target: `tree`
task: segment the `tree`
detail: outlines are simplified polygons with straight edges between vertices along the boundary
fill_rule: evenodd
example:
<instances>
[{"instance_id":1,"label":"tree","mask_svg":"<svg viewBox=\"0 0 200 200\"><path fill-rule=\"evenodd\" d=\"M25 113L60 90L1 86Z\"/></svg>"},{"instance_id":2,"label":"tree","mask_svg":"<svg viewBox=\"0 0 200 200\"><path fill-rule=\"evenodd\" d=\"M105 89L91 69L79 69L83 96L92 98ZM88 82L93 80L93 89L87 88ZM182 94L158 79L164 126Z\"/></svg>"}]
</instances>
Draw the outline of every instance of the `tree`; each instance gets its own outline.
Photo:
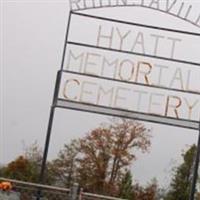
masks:
<instances>
[{"instance_id":1,"label":"tree","mask_svg":"<svg viewBox=\"0 0 200 200\"><path fill-rule=\"evenodd\" d=\"M165 199L168 200L187 200L189 199L189 195L191 184L191 180L193 165L194 157L196 153L197 148L196 145L192 145L186 152L182 154L183 159L183 163L175 169L174 173L174 177L173 177L170 185L170 189Z\"/></svg>"},{"instance_id":2,"label":"tree","mask_svg":"<svg viewBox=\"0 0 200 200\"><path fill-rule=\"evenodd\" d=\"M150 140L151 136L149 135L150 130L146 129L143 124L133 120L123 119L114 119L108 124L103 124L99 127L89 132L85 137L71 141L71 143L67 145L60 151L57 159L47 163L46 178L45 183L59 186L70 187L73 182L78 182L85 191L115 196L123 196L130 197L132 188L132 178L131 173L126 170L130 168L130 164L137 159L138 150L144 153L148 152L151 143ZM25 149L24 155L20 156L15 160L10 163L1 170L7 177L33 182L37 182L40 171L42 158L42 153L37 143L34 143L33 145Z\"/></svg>"},{"instance_id":3,"label":"tree","mask_svg":"<svg viewBox=\"0 0 200 200\"><path fill-rule=\"evenodd\" d=\"M31 182L38 182L39 175L41 167L42 157L42 152L37 142L35 142L28 147L26 147L24 152L23 155L18 156L17 158L9 163L5 166L0 169L0 172L1 176L9 178L14 179ZM46 179L48 184L49 183L52 182L49 174Z\"/></svg>"},{"instance_id":4,"label":"tree","mask_svg":"<svg viewBox=\"0 0 200 200\"><path fill-rule=\"evenodd\" d=\"M119 119L115 119L109 124L104 124L88 133L86 136L76 141L76 148L74 148L73 144L65 146L65 150L63 150L56 162L59 165L61 180L66 180L70 177L78 181L81 186L87 191L109 195L119 195L119 186L127 170L127 168L136 158L136 151L140 150L144 153L148 151L150 144L150 139L149 130L146 129L143 124L132 120ZM73 147L72 153L67 149L70 147ZM73 166L73 171L70 172L70 166ZM66 171L65 175L62 174L63 171Z\"/></svg>"},{"instance_id":5,"label":"tree","mask_svg":"<svg viewBox=\"0 0 200 200\"><path fill-rule=\"evenodd\" d=\"M70 187L73 182L75 182L77 164L76 163L76 158L79 152L79 141L77 140L72 140L70 144L68 145L64 145L64 146L63 150L60 151L58 155L58 158L49 163L49 171L52 175L54 178L54 184L59 186Z\"/></svg>"},{"instance_id":6,"label":"tree","mask_svg":"<svg viewBox=\"0 0 200 200\"><path fill-rule=\"evenodd\" d=\"M34 178L34 173L32 169L29 161L23 156L18 156L14 161L10 162L7 166L3 168L3 175L10 178L15 179L27 181L32 181L33 176Z\"/></svg>"},{"instance_id":7,"label":"tree","mask_svg":"<svg viewBox=\"0 0 200 200\"><path fill-rule=\"evenodd\" d=\"M147 187L143 187L139 185L138 184L134 185L133 190L133 200L155 200L157 195L158 186L157 185L157 181L155 180L153 180L152 183L150 183Z\"/></svg>"},{"instance_id":8,"label":"tree","mask_svg":"<svg viewBox=\"0 0 200 200\"><path fill-rule=\"evenodd\" d=\"M0 167L0 177L3 177L5 173L4 174L5 167L6 166L2 165Z\"/></svg>"},{"instance_id":9,"label":"tree","mask_svg":"<svg viewBox=\"0 0 200 200\"><path fill-rule=\"evenodd\" d=\"M133 196L133 192L132 175L130 171L127 171L124 176L121 182L120 186L120 190L119 197L124 199L131 200L132 200Z\"/></svg>"}]
</instances>

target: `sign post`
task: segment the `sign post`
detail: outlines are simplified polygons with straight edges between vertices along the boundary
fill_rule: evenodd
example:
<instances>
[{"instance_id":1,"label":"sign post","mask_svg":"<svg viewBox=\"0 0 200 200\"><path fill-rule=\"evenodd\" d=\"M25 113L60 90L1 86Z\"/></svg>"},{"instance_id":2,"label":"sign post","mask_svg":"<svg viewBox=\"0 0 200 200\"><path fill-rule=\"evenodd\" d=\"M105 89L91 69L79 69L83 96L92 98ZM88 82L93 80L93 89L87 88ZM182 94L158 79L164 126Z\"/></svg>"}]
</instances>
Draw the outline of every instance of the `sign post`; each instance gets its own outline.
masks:
<instances>
[{"instance_id":1,"label":"sign post","mask_svg":"<svg viewBox=\"0 0 200 200\"><path fill-rule=\"evenodd\" d=\"M49 147L50 142L51 134L53 123L53 122L55 111L56 105L55 107L56 97L58 93L58 89L59 87L61 74L60 71L57 74L56 82L54 92L53 102L52 105L50 109L50 113L48 125L46 138L45 142L45 146L44 149L42 162L40 174L39 179L39 183L43 184L44 183L45 173L47 159ZM41 194L41 192L40 188L37 192L37 200L40 200Z\"/></svg>"},{"instance_id":2,"label":"sign post","mask_svg":"<svg viewBox=\"0 0 200 200\"><path fill-rule=\"evenodd\" d=\"M199 125L199 135L197 148L196 157L194 164L194 170L192 180L190 195L190 199L188 200L194 200L196 189L196 185L198 177L199 162L200 160L200 122Z\"/></svg>"}]
</instances>

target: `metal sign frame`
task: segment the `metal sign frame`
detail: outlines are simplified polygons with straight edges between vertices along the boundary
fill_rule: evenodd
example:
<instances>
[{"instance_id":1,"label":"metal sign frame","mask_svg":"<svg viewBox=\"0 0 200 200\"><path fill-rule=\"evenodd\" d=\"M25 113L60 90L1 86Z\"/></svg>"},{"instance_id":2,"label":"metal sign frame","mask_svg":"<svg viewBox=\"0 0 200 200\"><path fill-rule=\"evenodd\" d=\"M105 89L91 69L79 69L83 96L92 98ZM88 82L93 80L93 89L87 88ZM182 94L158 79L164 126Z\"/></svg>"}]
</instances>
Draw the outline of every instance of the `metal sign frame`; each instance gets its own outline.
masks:
<instances>
[{"instance_id":1,"label":"metal sign frame","mask_svg":"<svg viewBox=\"0 0 200 200\"><path fill-rule=\"evenodd\" d=\"M52 127L56 108L64 108L81 111L115 116L134 119L156 123L164 124L168 125L197 130L199 130L199 135L197 147L196 157L194 165L194 169L190 194L189 200L194 200L195 190L198 176L198 172L200 151L200 122L183 120L184 119L178 119L166 117L156 116L151 115L143 113L131 112L124 110L118 110L101 106L97 106L84 103L80 103L71 101L64 101L58 98L61 83L62 73L72 73L80 75L84 74L64 70L64 65L66 50L68 44L78 45L82 45L88 47L92 46L85 44L78 44L68 40L69 32L70 28L71 18L73 14L88 17L92 17L85 14L77 13L74 11L70 11L69 16L65 39L61 65L61 70L58 71L56 81L54 92L53 101L51 106L48 125L46 138L41 170L39 178L39 183L43 184L45 180L45 171L50 140ZM161 30L172 31L185 34L189 34L197 36L200 36L200 34L196 33L189 32L176 30L157 27L144 25L139 24L142 26L156 29ZM175 62L180 62L197 66L200 66L200 63L188 62L182 60L168 59ZM40 200L41 192L39 189L37 197L37 200ZM93 18L102 19L106 18L97 17L93 16ZM122 21L110 19L110 21L115 21L120 22ZM123 22L129 24L133 24L135 23ZM167 88L159 88L161 89L165 89L172 90ZM148 57L153 57L150 55L145 55ZM148 120L147 115L151 117ZM85 74L83 75L89 76L91 75ZM105 48L104 50L110 50ZM177 89L171 89L177 91ZM139 25L138 23L134 25ZM104 76L100 78L105 78ZM162 57L159 59L163 59Z\"/></svg>"}]
</instances>

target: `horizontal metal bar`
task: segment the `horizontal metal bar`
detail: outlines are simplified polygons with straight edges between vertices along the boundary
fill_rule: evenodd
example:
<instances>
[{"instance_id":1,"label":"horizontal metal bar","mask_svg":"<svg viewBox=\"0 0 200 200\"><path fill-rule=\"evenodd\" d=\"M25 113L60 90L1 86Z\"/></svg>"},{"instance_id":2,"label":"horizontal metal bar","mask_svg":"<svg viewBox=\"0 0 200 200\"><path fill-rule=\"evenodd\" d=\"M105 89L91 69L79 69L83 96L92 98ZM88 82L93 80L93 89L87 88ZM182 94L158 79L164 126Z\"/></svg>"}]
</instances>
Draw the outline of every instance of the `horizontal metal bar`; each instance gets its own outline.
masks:
<instances>
[{"instance_id":1,"label":"horizontal metal bar","mask_svg":"<svg viewBox=\"0 0 200 200\"><path fill-rule=\"evenodd\" d=\"M58 187L45 185L41 184L32 183L23 181L15 180L16 179L11 179L0 177L0 181L5 181L10 182L15 184L19 184L27 186L39 188L43 189L54 190L65 192L69 192L71 190L67 188L62 188Z\"/></svg>"},{"instance_id":2,"label":"horizontal metal bar","mask_svg":"<svg viewBox=\"0 0 200 200\"><path fill-rule=\"evenodd\" d=\"M120 117L138 120L154 123L162 124L165 125L169 125L189 129L198 130L199 126L199 122L194 121L190 121L182 119L170 118L162 116L144 113L142 113L120 109L112 108L104 106L95 105L86 103L78 102L71 101L62 99L58 99L57 102L56 107L61 108L70 109L74 110L87 112L92 113L107 115L112 116Z\"/></svg>"}]
</instances>

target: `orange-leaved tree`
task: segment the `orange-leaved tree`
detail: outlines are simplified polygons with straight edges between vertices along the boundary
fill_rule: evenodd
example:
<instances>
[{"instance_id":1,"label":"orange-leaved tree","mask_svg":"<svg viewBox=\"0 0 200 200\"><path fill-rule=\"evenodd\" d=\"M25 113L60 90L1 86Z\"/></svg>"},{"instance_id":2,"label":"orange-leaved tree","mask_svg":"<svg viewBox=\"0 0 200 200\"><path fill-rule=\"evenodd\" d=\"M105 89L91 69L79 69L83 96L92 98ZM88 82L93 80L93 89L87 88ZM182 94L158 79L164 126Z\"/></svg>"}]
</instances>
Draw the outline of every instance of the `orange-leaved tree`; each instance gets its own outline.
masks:
<instances>
[{"instance_id":1,"label":"orange-leaved tree","mask_svg":"<svg viewBox=\"0 0 200 200\"><path fill-rule=\"evenodd\" d=\"M73 162L73 180L76 180L86 191L104 194L113 195L117 195L121 192L119 190L121 181L131 164L136 158L137 151L147 152L150 146L150 137L149 130L141 123L133 120L123 119L114 119L108 124L104 124L88 133L86 136L76 141L76 149L77 153L69 159L71 155L67 155L66 150L71 146L68 145L62 150L59 157L56 162L60 164L65 163L65 166L71 166L70 163L67 164L62 160L64 159L69 162ZM70 168L68 168L67 176L71 179L72 177L70 174ZM59 167L63 173L66 168L60 165Z\"/></svg>"}]
</instances>

